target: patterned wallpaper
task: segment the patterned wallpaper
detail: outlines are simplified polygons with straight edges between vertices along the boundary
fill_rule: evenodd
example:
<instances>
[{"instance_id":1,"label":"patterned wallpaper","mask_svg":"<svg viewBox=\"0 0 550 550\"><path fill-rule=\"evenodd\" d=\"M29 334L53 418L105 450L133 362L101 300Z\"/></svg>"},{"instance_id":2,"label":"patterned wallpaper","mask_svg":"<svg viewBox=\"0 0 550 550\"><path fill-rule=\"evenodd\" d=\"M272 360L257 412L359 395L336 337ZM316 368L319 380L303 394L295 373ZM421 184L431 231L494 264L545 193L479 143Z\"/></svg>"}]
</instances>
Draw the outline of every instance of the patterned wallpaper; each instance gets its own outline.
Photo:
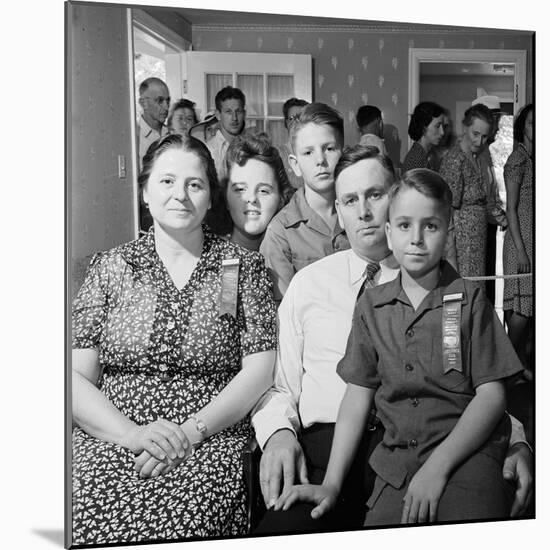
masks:
<instances>
[{"instance_id":1,"label":"patterned wallpaper","mask_svg":"<svg viewBox=\"0 0 550 550\"><path fill-rule=\"evenodd\" d=\"M72 256L74 278L79 280L91 254L134 238L133 195L132 183L133 175L131 164L130 91L127 49L126 12L125 8L71 4L69 8L68 32L69 43L68 76L70 104L68 137L70 169L69 176ZM118 154L125 155L127 163L127 174L125 179L118 179Z\"/></svg>"},{"instance_id":2,"label":"patterned wallpaper","mask_svg":"<svg viewBox=\"0 0 550 550\"><path fill-rule=\"evenodd\" d=\"M407 151L408 101L408 52L410 47L425 48L523 49L528 51L527 73L528 77L527 94L528 101L532 99L532 54L531 37L503 31L474 34L463 32L447 32L439 30L432 32L377 30L354 28L345 29L309 28L254 28L244 27L224 28L209 26L193 26L193 48L199 51L220 51L310 54L313 58L314 100L332 104L345 118L346 143L351 144L357 142L358 136L354 120L355 112L360 105L368 103L376 105L383 111L388 150L394 161L402 160Z\"/></svg>"}]
</instances>

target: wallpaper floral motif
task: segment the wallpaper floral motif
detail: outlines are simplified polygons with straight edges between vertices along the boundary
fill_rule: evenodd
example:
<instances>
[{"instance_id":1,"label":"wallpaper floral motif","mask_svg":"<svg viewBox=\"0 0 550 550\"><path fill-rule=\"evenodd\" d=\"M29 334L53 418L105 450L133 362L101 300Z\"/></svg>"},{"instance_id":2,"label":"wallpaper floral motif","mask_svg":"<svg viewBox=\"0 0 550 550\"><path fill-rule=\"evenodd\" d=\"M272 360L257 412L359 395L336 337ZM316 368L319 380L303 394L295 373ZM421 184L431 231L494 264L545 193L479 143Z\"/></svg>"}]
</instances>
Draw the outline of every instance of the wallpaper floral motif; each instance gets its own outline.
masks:
<instances>
[{"instance_id":1,"label":"wallpaper floral motif","mask_svg":"<svg viewBox=\"0 0 550 550\"><path fill-rule=\"evenodd\" d=\"M386 127L385 136L389 152L395 162L399 163L407 152L408 98L408 51L410 47L427 48L519 49L528 51L527 74L527 97L529 102L532 97L532 48L530 35L501 31L473 35L462 32L405 32L350 30L339 31L302 29L236 28L209 28L205 26L193 29L193 42L195 49L203 51L224 51L228 49L237 52L296 53L311 54L313 61L313 99L334 105L344 117L346 141L349 145L359 140L355 123L355 112L360 105L368 103L376 105L382 110Z\"/></svg>"}]
</instances>

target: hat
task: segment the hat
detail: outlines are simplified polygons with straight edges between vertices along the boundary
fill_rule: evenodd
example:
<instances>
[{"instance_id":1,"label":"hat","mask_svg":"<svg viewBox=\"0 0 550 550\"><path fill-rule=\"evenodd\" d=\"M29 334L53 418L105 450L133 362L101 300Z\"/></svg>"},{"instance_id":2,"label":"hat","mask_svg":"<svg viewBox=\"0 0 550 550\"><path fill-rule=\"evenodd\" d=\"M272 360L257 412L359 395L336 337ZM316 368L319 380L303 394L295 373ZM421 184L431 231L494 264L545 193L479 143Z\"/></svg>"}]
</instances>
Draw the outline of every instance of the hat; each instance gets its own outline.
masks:
<instances>
[{"instance_id":1,"label":"hat","mask_svg":"<svg viewBox=\"0 0 550 550\"><path fill-rule=\"evenodd\" d=\"M492 110L501 110L500 100L498 96L488 95L483 96L479 97L472 101L472 106L478 104L482 104Z\"/></svg>"},{"instance_id":2,"label":"hat","mask_svg":"<svg viewBox=\"0 0 550 550\"><path fill-rule=\"evenodd\" d=\"M203 120L197 123L190 128L188 132L190 136L196 137L204 141L205 131L210 126L218 123L218 120L216 116L214 111L209 111L205 116ZM202 132L203 136L199 136L201 135L196 132Z\"/></svg>"}]
</instances>

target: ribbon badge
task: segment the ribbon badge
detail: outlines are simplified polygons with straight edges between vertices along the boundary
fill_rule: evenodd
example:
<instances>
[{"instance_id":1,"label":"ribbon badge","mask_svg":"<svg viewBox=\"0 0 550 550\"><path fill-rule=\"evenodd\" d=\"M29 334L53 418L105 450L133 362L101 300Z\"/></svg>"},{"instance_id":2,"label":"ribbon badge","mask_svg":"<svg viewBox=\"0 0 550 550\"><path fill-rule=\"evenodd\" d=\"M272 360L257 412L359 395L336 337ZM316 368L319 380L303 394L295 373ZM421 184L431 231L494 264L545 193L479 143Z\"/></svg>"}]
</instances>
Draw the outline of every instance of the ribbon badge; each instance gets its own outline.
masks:
<instances>
[{"instance_id":1,"label":"ribbon badge","mask_svg":"<svg viewBox=\"0 0 550 550\"><path fill-rule=\"evenodd\" d=\"M237 258L227 258L222 261L221 289L219 303L219 317L223 316L224 314L228 314L236 318L238 290L238 276L240 260Z\"/></svg>"},{"instance_id":2,"label":"ribbon badge","mask_svg":"<svg viewBox=\"0 0 550 550\"><path fill-rule=\"evenodd\" d=\"M461 319L461 302L463 297L462 293L444 295L443 301L442 336L442 344L444 371L445 374L454 369L461 374L463 371L461 353L460 335Z\"/></svg>"}]
</instances>

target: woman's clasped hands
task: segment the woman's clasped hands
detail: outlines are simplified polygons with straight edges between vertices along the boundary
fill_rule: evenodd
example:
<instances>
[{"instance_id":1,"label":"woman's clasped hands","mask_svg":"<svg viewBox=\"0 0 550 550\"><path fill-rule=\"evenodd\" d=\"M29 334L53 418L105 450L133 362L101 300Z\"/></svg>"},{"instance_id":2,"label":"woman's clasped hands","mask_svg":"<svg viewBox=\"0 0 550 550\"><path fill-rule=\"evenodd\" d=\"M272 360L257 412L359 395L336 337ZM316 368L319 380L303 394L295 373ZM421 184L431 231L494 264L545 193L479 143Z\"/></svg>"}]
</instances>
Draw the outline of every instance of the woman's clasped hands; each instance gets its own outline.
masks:
<instances>
[{"instance_id":1,"label":"woman's clasped hands","mask_svg":"<svg viewBox=\"0 0 550 550\"><path fill-rule=\"evenodd\" d=\"M184 461L192 452L193 448L182 426L168 420L160 418L155 421L145 425L136 425L128 432L123 445L134 453L135 469L142 478L149 478L168 473Z\"/></svg>"}]
</instances>

